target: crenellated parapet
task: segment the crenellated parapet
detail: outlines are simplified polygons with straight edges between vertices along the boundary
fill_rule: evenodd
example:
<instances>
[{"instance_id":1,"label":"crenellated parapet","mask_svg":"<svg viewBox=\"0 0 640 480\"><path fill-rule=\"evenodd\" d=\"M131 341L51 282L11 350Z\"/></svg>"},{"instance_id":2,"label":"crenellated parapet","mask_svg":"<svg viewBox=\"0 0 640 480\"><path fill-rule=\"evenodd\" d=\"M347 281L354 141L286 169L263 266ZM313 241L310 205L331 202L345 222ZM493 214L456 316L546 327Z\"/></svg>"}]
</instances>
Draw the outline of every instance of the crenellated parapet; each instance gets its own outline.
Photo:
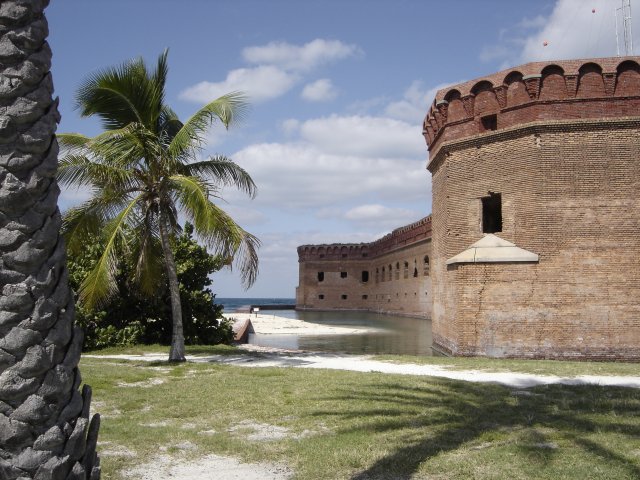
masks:
<instances>
[{"instance_id":1,"label":"crenellated parapet","mask_svg":"<svg viewBox=\"0 0 640 480\"><path fill-rule=\"evenodd\" d=\"M416 243L431 238L431 215L409 225L398 228L381 238L370 243L327 244L311 245L302 245L297 248L299 261L320 260L354 260L371 259L390 252Z\"/></svg>"},{"instance_id":2,"label":"crenellated parapet","mask_svg":"<svg viewBox=\"0 0 640 480\"><path fill-rule=\"evenodd\" d=\"M640 111L640 57L635 56L544 62L533 62L439 90L423 122L423 133L433 159L443 143L533 122L616 118L638 116Z\"/></svg>"}]
</instances>

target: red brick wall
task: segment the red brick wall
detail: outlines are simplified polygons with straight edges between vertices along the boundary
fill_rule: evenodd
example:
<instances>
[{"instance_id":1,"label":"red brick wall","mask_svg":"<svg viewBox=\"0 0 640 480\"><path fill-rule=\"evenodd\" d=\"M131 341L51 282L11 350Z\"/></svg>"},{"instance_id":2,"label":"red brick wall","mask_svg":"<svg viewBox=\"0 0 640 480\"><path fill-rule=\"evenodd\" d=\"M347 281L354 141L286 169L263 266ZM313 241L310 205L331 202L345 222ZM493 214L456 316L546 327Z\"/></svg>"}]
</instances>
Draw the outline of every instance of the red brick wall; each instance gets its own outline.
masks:
<instances>
[{"instance_id":1,"label":"red brick wall","mask_svg":"<svg viewBox=\"0 0 640 480\"><path fill-rule=\"evenodd\" d=\"M366 244L305 245L298 247L299 263L299 285L296 291L296 308L314 310L367 310L430 318L431 296L430 270L424 268L424 256L431 256L431 216L397 229L379 240ZM370 276L367 282L362 281L362 271L367 271ZM318 281L318 272L323 272L324 280ZM419 274L414 275L416 267ZM410 266L405 269L405 262ZM384 278L381 272L384 267Z\"/></svg>"},{"instance_id":2,"label":"red brick wall","mask_svg":"<svg viewBox=\"0 0 640 480\"><path fill-rule=\"evenodd\" d=\"M619 359L640 360L640 137L640 117L624 120L537 122L442 144L430 164L433 176L433 339L441 348L453 354L507 357ZM464 264L447 267L444 262L481 238L481 200L489 191L502 193L503 231L497 235L539 255L539 263L511 264Z\"/></svg>"},{"instance_id":3,"label":"red brick wall","mask_svg":"<svg viewBox=\"0 0 640 480\"><path fill-rule=\"evenodd\" d=\"M640 107L640 57L616 57L553 62L533 62L440 90L424 121L423 132L433 159L441 144L469 137L483 132L480 120L482 116L497 114L498 130L527 123L544 120L555 120L617 118L636 115Z\"/></svg>"}]
</instances>

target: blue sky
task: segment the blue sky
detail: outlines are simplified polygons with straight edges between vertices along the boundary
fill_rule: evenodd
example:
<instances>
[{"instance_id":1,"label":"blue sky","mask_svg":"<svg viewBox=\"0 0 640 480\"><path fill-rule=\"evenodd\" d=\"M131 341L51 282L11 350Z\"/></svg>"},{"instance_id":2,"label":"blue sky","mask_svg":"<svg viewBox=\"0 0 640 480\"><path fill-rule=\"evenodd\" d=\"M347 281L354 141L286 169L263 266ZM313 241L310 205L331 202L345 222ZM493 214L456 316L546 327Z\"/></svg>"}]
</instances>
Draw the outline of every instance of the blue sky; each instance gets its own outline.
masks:
<instances>
[{"instance_id":1,"label":"blue sky","mask_svg":"<svg viewBox=\"0 0 640 480\"><path fill-rule=\"evenodd\" d=\"M230 190L224 192L225 208L244 228L262 239L260 277L249 291L242 290L237 272L222 271L214 275L213 291L220 297L294 297L298 278L296 246L309 243L371 241L398 227L421 218L431 212L430 176L425 168L429 156L421 132L421 122L437 89L532 60L598 57L616 55L614 11L620 0L539 0L535 2L498 0L306 0L188 0L53 0L47 10L53 54L53 76L62 116L59 131L97 135L100 126L91 119L81 119L73 107L74 91L89 73L142 55L151 65L165 48L169 48L170 72L166 100L183 119L207 102L226 92L243 89L251 99L251 111L244 124L227 132L214 125L205 154L222 153L231 157L251 174L258 186L258 197L251 201ZM87 198L86 191L63 191L59 201L63 210ZM633 11L640 12L640 0L632 0Z\"/></svg>"}]
</instances>

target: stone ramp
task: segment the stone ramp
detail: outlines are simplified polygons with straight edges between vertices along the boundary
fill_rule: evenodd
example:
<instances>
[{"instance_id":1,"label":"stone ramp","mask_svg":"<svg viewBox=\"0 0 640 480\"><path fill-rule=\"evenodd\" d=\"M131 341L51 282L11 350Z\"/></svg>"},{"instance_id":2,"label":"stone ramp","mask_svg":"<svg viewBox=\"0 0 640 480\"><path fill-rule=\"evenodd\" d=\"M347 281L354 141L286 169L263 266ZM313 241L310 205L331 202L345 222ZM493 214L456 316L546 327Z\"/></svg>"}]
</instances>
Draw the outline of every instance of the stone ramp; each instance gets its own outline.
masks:
<instances>
[{"instance_id":1,"label":"stone ramp","mask_svg":"<svg viewBox=\"0 0 640 480\"><path fill-rule=\"evenodd\" d=\"M248 339L249 333L254 333L254 329L250 319L246 318L244 319L235 319L233 326L234 337L234 341L237 343L244 344L248 343Z\"/></svg>"}]
</instances>

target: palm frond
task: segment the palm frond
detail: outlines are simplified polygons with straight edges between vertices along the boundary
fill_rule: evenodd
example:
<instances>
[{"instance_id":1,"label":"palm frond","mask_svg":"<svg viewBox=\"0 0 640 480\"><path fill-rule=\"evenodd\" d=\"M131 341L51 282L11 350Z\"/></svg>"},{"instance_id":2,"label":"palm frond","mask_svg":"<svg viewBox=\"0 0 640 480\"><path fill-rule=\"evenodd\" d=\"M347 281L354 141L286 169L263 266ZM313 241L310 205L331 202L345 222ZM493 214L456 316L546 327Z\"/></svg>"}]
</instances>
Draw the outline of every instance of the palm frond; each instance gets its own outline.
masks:
<instances>
[{"instance_id":1,"label":"palm frond","mask_svg":"<svg viewBox=\"0 0 640 480\"><path fill-rule=\"evenodd\" d=\"M258 239L244 230L223 210L210 201L207 186L197 178L178 175L173 175L171 179L183 213L193 222L195 233L217 254L224 258L235 259L240 271L243 285L247 288L254 283L258 273L258 257L257 253L260 243Z\"/></svg>"},{"instance_id":2,"label":"palm frond","mask_svg":"<svg viewBox=\"0 0 640 480\"><path fill-rule=\"evenodd\" d=\"M203 107L185 122L182 127L173 138L168 148L169 154L174 157L180 157L184 151L196 149L200 148L204 141L205 134L209 127L218 119L227 128L233 124L238 123L244 118L248 110L248 105L246 96L240 92L232 92L213 101Z\"/></svg>"},{"instance_id":3,"label":"palm frond","mask_svg":"<svg viewBox=\"0 0 640 480\"><path fill-rule=\"evenodd\" d=\"M57 141L63 149L63 151L72 152L82 151L87 148L87 144L93 139L82 134L70 132L72 133L60 133L56 134Z\"/></svg>"},{"instance_id":4,"label":"palm frond","mask_svg":"<svg viewBox=\"0 0 640 480\"><path fill-rule=\"evenodd\" d=\"M79 301L90 310L102 305L117 293L116 275L117 271L117 247L126 247L125 228L130 215L134 212L140 197L136 197L112 220L104 226L105 245L104 250L94 269L88 275L81 285L79 291Z\"/></svg>"},{"instance_id":5,"label":"palm frond","mask_svg":"<svg viewBox=\"0 0 640 480\"><path fill-rule=\"evenodd\" d=\"M105 164L97 161L93 161L85 156L79 155L67 155L60 160L57 175L57 179L60 184L67 186L72 186L83 187L87 186L125 192L139 189L139 183L131 169L123 168L113 164Z\"/></svg>"},{"instance_id":6,"label":"palm frond","mask_svg":"<svg viewBox=\"0 0 640 480\"><path fill-rule=\"evenodd\" d=\"M76 253L80 251L85 247L87 239L101 235L105 225L119 214L128 204L130 200L128 195L122 195L121 192L114 192L106 190L96 190L92 198L79 206L70 209L64 213L61 232L65 239L68 249L72 252Z\"/></svg>"},{"instance_id":7,"label":"palm frond","mask_svg":"<svg viewBox=\"0 0 640 480\"><path fill-rule=\"evenodd\" d=\"M149 73L143 60L139 58L124 63L118 67L113 67L101 70L87 77L81 84L76 95L76 105L82 116L89 116L96 115L100 118L105 129L121 128L133 122L142 123L154 131L161 111L165 86L156 84L162 75L158 76Z\"/></svg>"},{"instance_id":8,"label":"palm frond","mask_svg":"<svg viewBox=\"0 0 640 480\"><path fill-rule=\"evenodd\" d=\"M136 265L133 275L134 282L142 293L149 296L153 296L162 287L164 280L163 257L162 248L159 239L158 229L153 215L148 212L136 228L134 228L132 237L136 243L134 250L134 254L137 259Z\"/></svg>"},{"instance_id":9,"label":"palm frond","mask_svg":"<svg viewBox=\"0 0 640 480\"><path fill-rule=\"evenodd\" d=\"M257 193L257 187L253 180L247 172L230 159L221 155L217 155L205 161L196 162L184 165L183 168L186 176L197 176L206 178L215 184L220 184L226 186L234 186L254 199Z\"/></svg>"}]
</instances>

